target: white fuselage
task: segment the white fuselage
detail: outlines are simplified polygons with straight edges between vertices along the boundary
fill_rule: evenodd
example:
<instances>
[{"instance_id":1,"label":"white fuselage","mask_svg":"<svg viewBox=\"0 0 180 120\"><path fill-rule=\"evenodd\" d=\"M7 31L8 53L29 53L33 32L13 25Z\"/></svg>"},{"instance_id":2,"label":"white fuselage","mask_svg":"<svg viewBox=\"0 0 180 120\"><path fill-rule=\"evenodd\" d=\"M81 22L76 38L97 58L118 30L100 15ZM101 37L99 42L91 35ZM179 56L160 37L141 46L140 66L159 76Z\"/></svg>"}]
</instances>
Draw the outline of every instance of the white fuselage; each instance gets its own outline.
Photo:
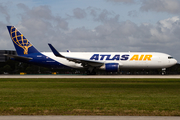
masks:
<instances>
[{"instance_id":1,"label":"white fuselage","mask_svg":"<svg viewBox=\"0 0 180 120\"><path fill-rule=\"evenodd\" d=\"M142 68L146 69L151 68L149 69L160 68L167 68L172 66L176 64L177 62L177 60L173 58L169 55L164 53L152 52L61 52L61 54L67 57L90 60L92 61L103 62L104 64L109 63L117 63L119 64L119 68ZM46 56L66 66L73 68L83 68L81 65L81 63L78 63L72 62L64 58L58 57L56 57L53 53L49 52L41 52Z\"/></svg>"}]
</instances>

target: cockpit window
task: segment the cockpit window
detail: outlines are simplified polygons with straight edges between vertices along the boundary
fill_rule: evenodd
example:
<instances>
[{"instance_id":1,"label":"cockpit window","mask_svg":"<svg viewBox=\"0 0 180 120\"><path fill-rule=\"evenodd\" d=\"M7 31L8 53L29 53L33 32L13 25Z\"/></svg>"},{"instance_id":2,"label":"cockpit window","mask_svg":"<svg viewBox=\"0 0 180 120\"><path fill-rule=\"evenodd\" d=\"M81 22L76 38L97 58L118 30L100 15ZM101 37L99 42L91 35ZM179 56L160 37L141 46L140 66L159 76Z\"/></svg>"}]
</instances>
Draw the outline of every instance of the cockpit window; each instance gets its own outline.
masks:
<instances>
[{"instance_id":1,"label":"cockpit window","mask_svg":"<svg viewBox=\"0 0 180 120\"><path fill-rule=\"evenodd\" d=\"M168 59L173 59L173 57L171 56L169 56Z\"/></svg>"}]
</instances>

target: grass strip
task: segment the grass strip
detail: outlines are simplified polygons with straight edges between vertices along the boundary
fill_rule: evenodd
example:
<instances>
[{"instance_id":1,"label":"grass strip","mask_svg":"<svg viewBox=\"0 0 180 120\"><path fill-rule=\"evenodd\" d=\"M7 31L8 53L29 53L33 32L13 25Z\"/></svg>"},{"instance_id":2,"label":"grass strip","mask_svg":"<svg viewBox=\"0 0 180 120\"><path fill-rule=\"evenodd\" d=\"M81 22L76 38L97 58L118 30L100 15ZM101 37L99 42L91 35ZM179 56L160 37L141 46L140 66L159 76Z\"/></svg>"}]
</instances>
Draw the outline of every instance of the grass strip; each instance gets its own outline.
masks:
<instances>
[{"instance_id":1,"label":"grass strip","mask_svg":"<svg viewBox=\"0 0 180 120\"><path fill-rule=\"evenodd\" d=\"M145 79L141 78L131 79L123 78L125 79L106 79L102 78L98 79L91 78L87 79L74 78L69 79L65 78L57 78L51 79L49 78L45 79L41 78L37 79L27 78L18 78L14 79L10 78L0 79L0 115L129 115L144 116L148 115L153 116L180 116L180 79Z\"/></svg>"}]
</instances>

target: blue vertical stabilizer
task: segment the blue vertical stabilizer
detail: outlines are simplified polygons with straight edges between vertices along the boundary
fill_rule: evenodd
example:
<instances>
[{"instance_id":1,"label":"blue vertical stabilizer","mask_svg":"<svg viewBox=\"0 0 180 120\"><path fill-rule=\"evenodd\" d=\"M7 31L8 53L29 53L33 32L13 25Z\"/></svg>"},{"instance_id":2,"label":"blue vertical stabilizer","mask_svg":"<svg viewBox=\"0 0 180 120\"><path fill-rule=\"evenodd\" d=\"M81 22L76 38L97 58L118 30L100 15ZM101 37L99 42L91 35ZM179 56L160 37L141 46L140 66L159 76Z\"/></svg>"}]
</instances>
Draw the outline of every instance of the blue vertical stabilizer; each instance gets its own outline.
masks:
<instances>
[{"instance_id":1,"label":"blue vertical stabilizer","mask_svg":"<svg viewBox=\"0 0 180 120\"><path fill-rule=\"evenodd\" d=\"M39 51L25 38L23 34L22 34L13 26L7 26L10 36L13 42L16 49L18 55L26 55L34 53L39 53Z\"/></svg>"}]
</instances>

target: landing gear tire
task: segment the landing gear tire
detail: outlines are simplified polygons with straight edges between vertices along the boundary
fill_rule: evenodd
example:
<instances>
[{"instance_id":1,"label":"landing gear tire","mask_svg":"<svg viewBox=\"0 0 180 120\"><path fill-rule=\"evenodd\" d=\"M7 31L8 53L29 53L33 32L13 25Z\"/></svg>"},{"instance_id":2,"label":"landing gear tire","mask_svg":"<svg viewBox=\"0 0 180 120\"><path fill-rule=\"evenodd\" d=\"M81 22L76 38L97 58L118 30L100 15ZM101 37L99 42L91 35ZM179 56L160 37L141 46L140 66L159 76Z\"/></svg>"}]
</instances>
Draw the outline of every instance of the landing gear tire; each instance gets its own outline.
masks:
<instances>
[{"instance_id":1,"label":"landing gear tire","mask_svg":"<svg viewBox=\"0 0 180 120\"><path fill-rule=\"evenodd\" d=\"M162 75L165 75L166 73L166 68L162 68Z\"/></svg>"},{"instance_id":2,"label":"landing gear tire","mask_svg":"<svg viewBox=\"0 0 180 120\"><path fill-rule=\"evenodd\" d=\"M165 70L163 73L162 71L162 75L166 75L166 74Z\"/></svg>"}]
</instances>

